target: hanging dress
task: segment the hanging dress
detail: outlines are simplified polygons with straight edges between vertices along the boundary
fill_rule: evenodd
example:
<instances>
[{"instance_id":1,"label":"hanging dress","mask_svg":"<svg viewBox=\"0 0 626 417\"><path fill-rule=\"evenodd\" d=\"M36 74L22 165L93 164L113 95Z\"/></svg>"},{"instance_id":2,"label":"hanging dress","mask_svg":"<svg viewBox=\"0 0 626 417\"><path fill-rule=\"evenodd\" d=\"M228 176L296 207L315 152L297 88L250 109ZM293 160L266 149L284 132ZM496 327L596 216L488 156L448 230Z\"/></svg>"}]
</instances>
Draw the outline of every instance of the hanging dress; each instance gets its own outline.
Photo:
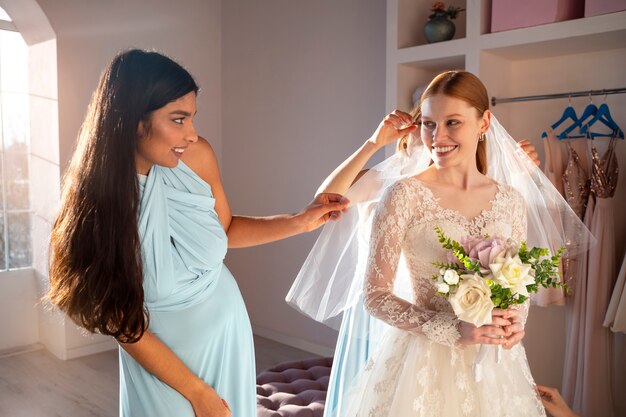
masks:
<instances>
[{"instance_id":1,"label":"hanging dress","mask_svg":"<svg viewBox=\"0 0 626 417\"><path fill-rule=\"evenodd\" d=\"M604 326L609 327L614 332L626 333L626 256L624 256L616 283L613 290L608 310L605 317Z\"/></svg>"},{"instance_id":2,"label":"hanging dress","mask_svg":"<svg viewBox=\"0 0 626 417\"><path fill-rule=\"evenodd\" d=\"M223 262L227 249L227 237L215 210L211 187L181 161L176 168L152 167L148 176L138 175L141 199L138 223L143 258L145 305L150 315L149 330L172 350L192 372L214 388L218 395L226 400L235 417L252 417L256 416L255 365L251 327L242 297L233 277ZM195 417L188 399L147 371L120 347L120 417Z\"/></svg>"},{"instance_id":3,"label":"hanging dress","mask_svg":"<svg viewBox=\"0 0 626 417\"><path fill-rule=\"evenodd\" d=\"M612 365L611 353L612 339L610 332L602 325L607 310L616 273L615 268L615 242L613 216L613 197L616 187L618 170L615 149L616 138L612 138L603 157L599 156L594 144L591 144L592 163L590 181L590 193L585 215L585 222L597 240L596 246L591 247L585 260L579 258L572 315L570 319L571 326L566 353L566 368L564 372L563 387L564 396L576 412L585 416L613 416L611 371Z\"/></svg>"},{"instance_id":4,"label":"hanging dress","mask_svg":"<svg viewBox=\"0 0 626 417\"><path fill-rule=\"evenodd\" d=\"M624 256L604 323L604 326L609 327L614 332L613 337L613 354L612 358L613 362L613 391L615 407L615 415L618 416L626 415L626 399L621 391L626 385L626 256Z\"/></svg>"},{"instance_id":5,"label":"hanging dress","mask_svg":"<svg viewBox=\"0 0 626 417\"><path fill-rule=\"evenodd\" d=\"M542 142L544 146L545 160L544 173L560 193L564 196L563 175L564 170L563 157L563 153L561 148L561 144L554 130L549 129L545 132L546 135Z\"/></svg>"},{"instance_id":6,"label":"hanging dress","mask_svg":"<svg viewBox=\"0 0 626 417\"><path fill-rule=\"evenodd\" d=\"M558 139L554 130L550 128L546 132L546 136L542 141L545 153L545 158L544 173L561 195L564 195L563 175L564 169L563 153L561 147L562 143ZM532 295L533 302L538 306L561 305L565 305L565 295L562 288L548 288L540 287L538 293ZM561 260L560 270L565 280L566 275L565 270L566 264Z\"/></svg>"},{"instance_id":7,"label":"hanging dress","mask_svg":"<svg viewBox=\"0 0 626 417\"><path fill-rule=\"evenodd\" d=\"M561 183L563 192L563 196L574 212L584 222L586 218L585 213L589 199L589 194L590 190L589 183L589 151L587 148L587 141L584 139L566 139L568 157L561 179ZM576 287L576 281L579 270L577 264L579 259L587 256L585 252L587 249L581 250L578 246L579 242L571 242L575 247L571 248L573 253L578 253L578 255L563 257L563 281L571 288ZM586 222L584 226L591 227Z\"/></svg>"}]
</instances>

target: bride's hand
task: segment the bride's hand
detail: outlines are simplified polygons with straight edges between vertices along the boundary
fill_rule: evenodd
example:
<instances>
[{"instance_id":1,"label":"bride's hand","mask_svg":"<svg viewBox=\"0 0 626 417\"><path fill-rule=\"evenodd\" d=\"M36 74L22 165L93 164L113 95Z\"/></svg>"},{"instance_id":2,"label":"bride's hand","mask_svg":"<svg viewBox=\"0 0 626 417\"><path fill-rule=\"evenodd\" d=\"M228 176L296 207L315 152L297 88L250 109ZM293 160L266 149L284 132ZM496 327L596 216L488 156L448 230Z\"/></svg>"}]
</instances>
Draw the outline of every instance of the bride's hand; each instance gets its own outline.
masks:
<instances>
[{"instance_id":1,"label":"bride's hand","mask_svg":"<svg viewBox=\"0 0 626 417\"><path fill-rule=\"evenodd\" d=\"M385 117L369 140L371 142L377 147L381 148L410 133L414 132L418 127L415 123L415 121L411 115L396 109Z\"/></svg>"},{"instance_id":2,"label":"bride's hand","mask_svg":"<svg viewBox=\"0 0 626 417\"><path fill-rule=\"evenodd\" d=\"M508 350L512 348L522 340L525 335L524 326L522 319L521 314L519 310L512 308L504 310L498 310L502 317L510 321L511 324L503 327L503 328L507 334L505 337L506 342L503 347Z\"/></svg>"},{"instance_id":3,"label":"bride's hand","mask_svg":"<svg viewBox=\"0 0 626 417\"><path fill-rule=\"evenodd\" d=\"M478 327L472 324L463 321L459 322L458 328L460 336L458 343L462 345L483 344L505 345L507 335L505 328L512 325L513 322L503 317L502 310L495 309L492 314L492 323Z\"/></svg>"}]
</instances>

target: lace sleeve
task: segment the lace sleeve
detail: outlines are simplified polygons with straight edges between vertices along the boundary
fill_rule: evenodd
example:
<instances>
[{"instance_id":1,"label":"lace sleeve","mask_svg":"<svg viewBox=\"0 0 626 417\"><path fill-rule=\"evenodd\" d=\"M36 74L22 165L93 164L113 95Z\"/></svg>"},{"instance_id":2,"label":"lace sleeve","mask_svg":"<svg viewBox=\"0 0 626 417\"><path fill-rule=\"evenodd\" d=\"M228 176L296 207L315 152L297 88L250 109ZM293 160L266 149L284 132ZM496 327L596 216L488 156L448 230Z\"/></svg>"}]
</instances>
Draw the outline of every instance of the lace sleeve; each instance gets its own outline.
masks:
<instances>
[{"instance_id":1,"label":"lace sleeve","mask_svg":"<svg viewBox=\"0 0 626 417\"><path fill-rule=\"evenodd\" d=\"M399 181L388 189L378 205L374 217L365 280L364 297L365 307L371 315L395 327L408 331L421 334L438 343L453 347L460 336L457 329L458 320L453 313L433 311L411 303L395 295L393 291L399 261L406 232L415 216L417 194L405 183Z\"/></svg>"},{"instance_id":2,"label":"lace sleeve","mask_svg":"<svg viewBox=\"0 0 626 417\"><path fill-rule=\"evenodd\" d=\"M526 203L522 195L513 189L515 196L515 203L512 212L512 238L517 242L525 241L527 238L527 212ZM528 299L525 303L511 306L510 308L520 310L522 323L525 325L527 320L530 302Z\"/></svg>"}]
</instances>

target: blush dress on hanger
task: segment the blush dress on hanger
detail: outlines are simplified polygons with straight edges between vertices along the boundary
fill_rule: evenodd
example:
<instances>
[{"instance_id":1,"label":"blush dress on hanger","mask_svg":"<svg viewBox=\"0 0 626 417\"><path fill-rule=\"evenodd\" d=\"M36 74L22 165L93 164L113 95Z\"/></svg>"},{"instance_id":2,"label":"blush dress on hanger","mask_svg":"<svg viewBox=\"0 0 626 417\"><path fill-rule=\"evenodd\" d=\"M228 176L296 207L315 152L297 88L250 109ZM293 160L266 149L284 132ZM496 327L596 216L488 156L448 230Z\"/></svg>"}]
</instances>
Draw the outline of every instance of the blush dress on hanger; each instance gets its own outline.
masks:
<instances>
[{"instance_id":1,"label":"blush dress on hanger","mask_svg":"<svg viewBox=\"0 0 626 417\"><path fill-rule=\"evenodd\" d=\"M591 174L589 178L589 194L584 216L585 223L597 240L587 253L578 257L574 297L568 321L570 327L567 338L563 388L564 397L576 412L585 416L613 416L612 355L612 338L609 330L602 325L607 311L616 274L615 267L615 241L613 215L613 198L617 183L618 169L615 151L616 138L612 138L605 154L601 158L593 142L590 146L591 164ZM582 185L578 194L583 197ZM571 191L576 194L576 188Z\"/></svg>"}]
</instances>

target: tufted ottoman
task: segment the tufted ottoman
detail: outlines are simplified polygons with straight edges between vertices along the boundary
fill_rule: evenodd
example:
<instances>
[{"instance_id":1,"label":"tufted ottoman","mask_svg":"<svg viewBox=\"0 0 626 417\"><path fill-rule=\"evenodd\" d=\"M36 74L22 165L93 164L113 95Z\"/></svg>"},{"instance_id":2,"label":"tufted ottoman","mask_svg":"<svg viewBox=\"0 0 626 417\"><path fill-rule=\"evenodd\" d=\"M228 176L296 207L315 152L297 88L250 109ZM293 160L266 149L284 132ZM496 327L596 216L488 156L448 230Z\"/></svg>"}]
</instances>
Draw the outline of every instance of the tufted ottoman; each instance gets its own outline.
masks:
<instances>
[{"instance_id":1,"label":"tufted ottoman","mask_svg":"<svg viewBox=\"0 0 626 417\"><path fill-rule=\"evenodd\" d=\"M285 362L262 372L257 376L257 417L322 417L332 364L332 358L317 358L300 361Z\"/></svg>"}]
</instances>

